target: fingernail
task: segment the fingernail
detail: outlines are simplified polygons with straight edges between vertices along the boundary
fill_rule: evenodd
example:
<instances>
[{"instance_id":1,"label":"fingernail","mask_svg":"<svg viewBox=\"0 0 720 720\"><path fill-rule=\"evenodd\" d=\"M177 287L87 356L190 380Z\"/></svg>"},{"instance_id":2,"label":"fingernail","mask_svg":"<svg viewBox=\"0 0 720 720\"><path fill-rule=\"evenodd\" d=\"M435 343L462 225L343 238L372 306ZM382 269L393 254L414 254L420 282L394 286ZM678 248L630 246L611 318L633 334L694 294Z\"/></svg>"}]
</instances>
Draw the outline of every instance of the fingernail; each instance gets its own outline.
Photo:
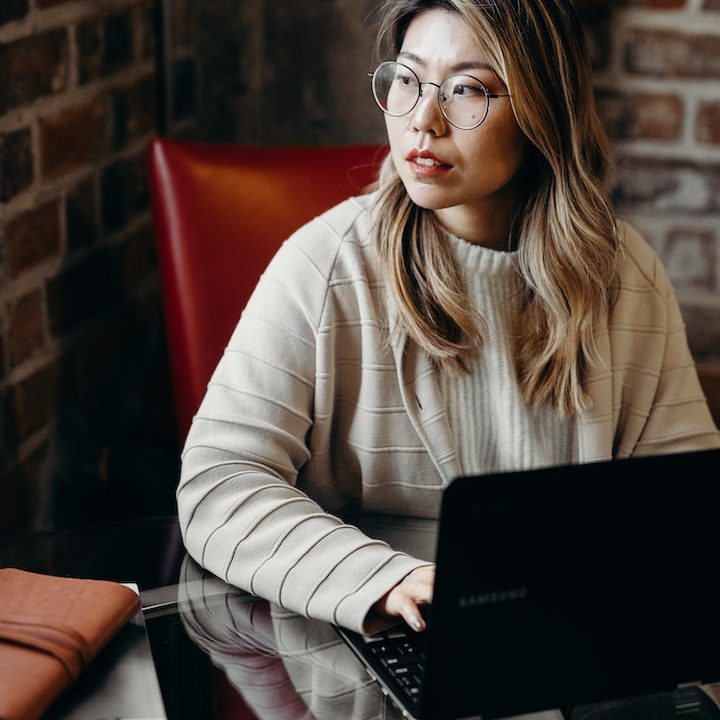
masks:
<instances>
[{"instance_id":1,"label":"fingernail","mask_svg":"<svg viewBox=\"0 0 720 720\"><path fill-rule=\"evenodd\" d=\"M423 623L421 619L417 617L414 617L412 621L412 627L417 631L421 630L423 627Z\"/></svg>"}]
</instances>

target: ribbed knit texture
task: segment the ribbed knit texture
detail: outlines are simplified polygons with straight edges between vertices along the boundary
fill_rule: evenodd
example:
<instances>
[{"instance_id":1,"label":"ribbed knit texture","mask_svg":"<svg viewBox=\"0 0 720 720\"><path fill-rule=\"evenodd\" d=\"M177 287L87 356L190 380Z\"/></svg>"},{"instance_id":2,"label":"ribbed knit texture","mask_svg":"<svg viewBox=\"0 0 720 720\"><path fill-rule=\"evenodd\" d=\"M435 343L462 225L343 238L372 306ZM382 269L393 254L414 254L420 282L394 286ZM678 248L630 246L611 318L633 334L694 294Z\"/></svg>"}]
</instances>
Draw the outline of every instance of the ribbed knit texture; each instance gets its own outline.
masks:
<instances>
[{"instance_id":1,"label":"ribbed knit texture","mask_svg":"<svg viewBox=\"0 0 720 720\"><path fill-rule=\"evenodd\" d=\"M512 356L512 295L517 289L515 266L516 253L497 251L469 243L450 234L448 239L461 272L465 288L472 308L484 319L486 328L484 346L470 364L470 372L464 376L442 373L442 391L446 401L449 423L457 441L460 463L465 474L479 474L497 471L530 469L542 466L567 463L571 460L574 423L570 418L560 416L550 407L537 408L526 405L516 380Z\"/></svg>"},{"instance_id":2,"label":"ribbed knit texture","mask_svg":"<svg viewBox=\"0 0 720 720\"><path fill-rule=\"evenodd\" d=\"M369 537L325 511L346 508L429 517L436 517L444 489L462 470L436 367L430 358L407 338L388 343L386 327L393 320L372 239L371 195L346 201L300 229L281 248L261 278L214 373L186 440L177 495L179 522L188 552L202 565L226 581L301 614L369 632L378 626L370 611L376 601L422 562ZM663 453L720 446L687 345L681 314L667 276L653 251L630 227L622 225L618 297L608 324L598 335L601 363L589 369L587 388L593 406L577 418L573 460L586 462L630 455Z\"/></svg>"}]
</instances>

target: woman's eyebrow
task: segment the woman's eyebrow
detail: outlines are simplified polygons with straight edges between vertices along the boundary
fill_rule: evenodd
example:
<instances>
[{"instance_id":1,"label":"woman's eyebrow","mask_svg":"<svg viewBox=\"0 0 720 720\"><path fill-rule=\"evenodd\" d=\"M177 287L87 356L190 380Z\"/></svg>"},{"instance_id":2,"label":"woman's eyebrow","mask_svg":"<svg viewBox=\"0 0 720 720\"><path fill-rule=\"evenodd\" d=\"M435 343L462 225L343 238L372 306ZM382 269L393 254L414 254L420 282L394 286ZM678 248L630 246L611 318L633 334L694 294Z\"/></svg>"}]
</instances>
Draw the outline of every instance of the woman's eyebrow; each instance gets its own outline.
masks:
<instances>
[{"instance_id":1,"label":"woman's eyebrow","mask_svg":"<svg viewBox=\"0 0 720 720\"><path fill-rule=\"evenodd\" d=\"M456 63L450 67L450 72L461 72L476 69L485 70L494 72L492 67L487 62L480 60L472 60ZM412 61L419 65L423 66L427 65L426 61L413 53L405 51L401 51L398 55L398 59L407 59Z\"/></svg>"}]
</instances>

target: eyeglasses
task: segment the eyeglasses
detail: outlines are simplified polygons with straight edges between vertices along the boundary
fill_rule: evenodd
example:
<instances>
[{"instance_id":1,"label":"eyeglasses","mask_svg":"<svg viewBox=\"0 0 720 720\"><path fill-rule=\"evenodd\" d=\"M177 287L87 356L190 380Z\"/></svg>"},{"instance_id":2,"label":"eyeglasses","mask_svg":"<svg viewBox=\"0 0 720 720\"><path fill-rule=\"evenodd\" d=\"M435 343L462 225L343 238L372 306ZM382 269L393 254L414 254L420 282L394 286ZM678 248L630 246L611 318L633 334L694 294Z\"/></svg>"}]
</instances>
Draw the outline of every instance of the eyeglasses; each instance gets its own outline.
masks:
<instances>
[{"instance_id":1,"label":"eyeglasses","mask_svg":"<svg viewBox=\"0 0 720 720\"><path fill-rule=\"evenodd\" d=\"M395 117L406 115L414 109L423 94L423 86L430 85L438 88L438 103L444 117L453 126L459 129L470 130L479 127L486 119L489 109L490 99L511 95L491 93L481 81L471 75L461 74L448 77L439 84L427 81L421 82L415 72L404 64L392 61L388 61L380 64L374 72L367 74L371 81L373 96L378 106L385 114Z\"/></svg>"}]
</instances>

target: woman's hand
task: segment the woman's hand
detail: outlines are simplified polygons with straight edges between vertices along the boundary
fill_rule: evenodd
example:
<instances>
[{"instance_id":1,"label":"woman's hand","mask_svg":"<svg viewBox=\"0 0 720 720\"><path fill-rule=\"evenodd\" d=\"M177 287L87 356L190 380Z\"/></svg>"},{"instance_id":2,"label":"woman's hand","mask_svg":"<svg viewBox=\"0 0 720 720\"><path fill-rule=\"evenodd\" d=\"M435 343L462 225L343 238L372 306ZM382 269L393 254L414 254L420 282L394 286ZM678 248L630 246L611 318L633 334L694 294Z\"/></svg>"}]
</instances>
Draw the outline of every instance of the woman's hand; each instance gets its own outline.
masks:
<instances>
[{"instance_id":1,"label":"woman's hand","mask_svg":"<svg viewBox=\"0 0 720 720\"><path fill-rule=\"evenodd\" d=\"M391 617L402 617L411 628L419 632L425 630L426 624L420 612L419 606L431 604L435 572L435 566L425 566L416 569L407 575L404 579L377 602L376 607L379 614Z\"/></svg>"}]
</instances>

